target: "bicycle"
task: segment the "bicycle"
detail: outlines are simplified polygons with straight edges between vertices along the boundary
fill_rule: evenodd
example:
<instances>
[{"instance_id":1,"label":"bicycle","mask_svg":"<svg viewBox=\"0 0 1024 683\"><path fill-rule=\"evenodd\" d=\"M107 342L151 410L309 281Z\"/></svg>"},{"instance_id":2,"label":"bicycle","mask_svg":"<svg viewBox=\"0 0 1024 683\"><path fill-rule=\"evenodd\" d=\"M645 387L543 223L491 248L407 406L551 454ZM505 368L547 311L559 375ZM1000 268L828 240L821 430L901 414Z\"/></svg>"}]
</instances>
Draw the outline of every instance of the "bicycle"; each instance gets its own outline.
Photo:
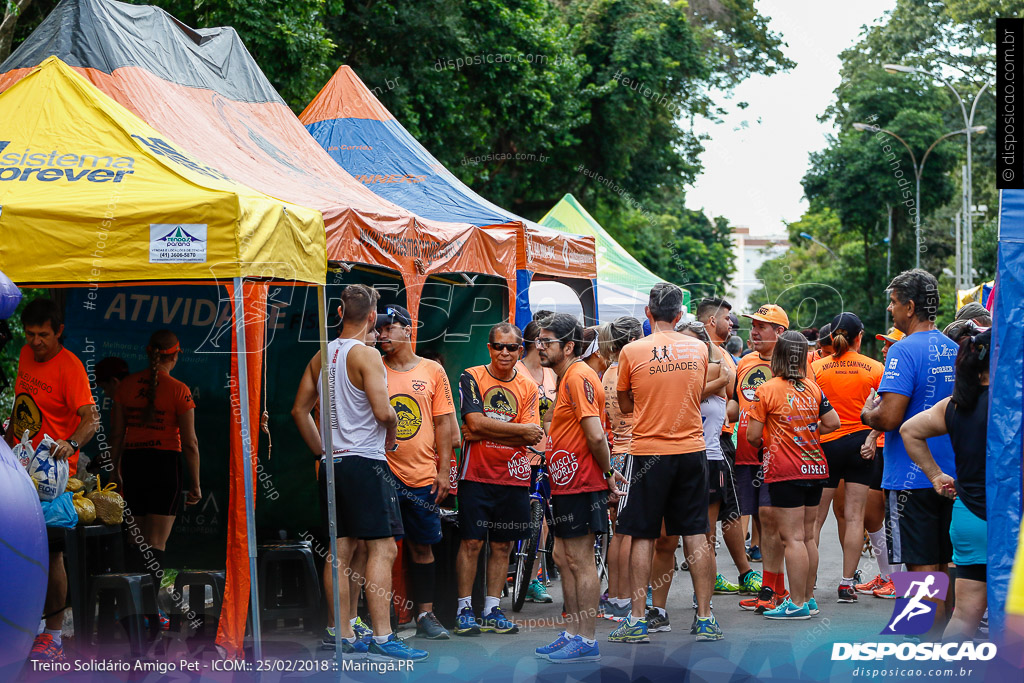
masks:
<instances>
[{"instance_id":1,"label":"bicycle","mask_svg":"<svg viewBox=\"0 0 1024 683\"><path fill-rule=\"evenodd\" d=\"M541 464L530 491L530 532L527 539L517 541L514 547L512 567L510 567L512 582L513 612L518 612L522 609L532 578L532 571L539 552L550 558L553 548L553 516L550 500L550 491L541 485L547 479L546 460L542 451L527 446L528 450L541 458ZM549 532L544 547L540 549L540 539L545 518L547 520Z\"/></svg>"}]
</instances>

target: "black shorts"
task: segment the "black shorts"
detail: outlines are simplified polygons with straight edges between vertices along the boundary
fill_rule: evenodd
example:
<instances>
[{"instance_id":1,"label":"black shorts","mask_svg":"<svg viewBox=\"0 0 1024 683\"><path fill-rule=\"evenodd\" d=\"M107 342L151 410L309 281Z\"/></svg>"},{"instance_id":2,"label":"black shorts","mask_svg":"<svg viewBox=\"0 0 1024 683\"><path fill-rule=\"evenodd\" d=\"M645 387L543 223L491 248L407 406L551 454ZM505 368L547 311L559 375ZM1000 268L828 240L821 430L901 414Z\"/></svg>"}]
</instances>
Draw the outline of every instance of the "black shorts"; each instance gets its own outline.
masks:
<instances>
[{"instance_id":1,"label":"black shorts","mask_svg":"<svg viewBox=\"0 0 1024 683\"><path fill-rule=\"evenodd\" d=\"M870 486L874 477L876 465L874 460L867 460L861 457L860 450L864 443L870 430L866 431L862 430L822 444L822 449L826 458L829 475L824 488L836 488L841 480L851 483Z\"/></svg>"},{"instance_id":2,"label":"black shorts","mask_svg":"<svg viewBox=\"0 0 1024 683\"><path fill-rule=\"evenodd\" d=\"M607 506L608 490L602 491L556 495L552 495L553 521L552 529L556 538L574 538L590 534L606 534L608 530L608 510Z\"/></svg>"},{"instance_id":3,"label":"black shorts","mask_svg":"<svg viewBox=\"0 0 1024 683\"><path fill-rule=\"evenodd\" d=\"M184 481L181 452L148 448L128 449L123 452L120 465L125 505L124 516L141 516L152 514L174 516L180 512Z\"/></svg>"},{"instance_id":4,"label":"black shorts","mask_svg":"<svg viewBox=\"0 0 1024 683\"><path fill-rule=\"evenodd\" d=\"M620 499L616 529L619 533L633 537L655 539L660 537L663 520L667 535L702 535L708 532L708 463L704 450L693 453L669 455L630 455L627 460L626 477L629 482L627 493Z\"/></svg>"},{"instance_id":5,"label":"black shorts","mask_svg":"<svg viewBox=\"0 0 1024 683\"><path fill-rule=\"evenodd\" d=\"M334 473L337 532L337 538L375 539L402 535L404 530L395 484L396 480L386 460L373 459L361 456L343 456L334 463ZM318 478L321 506L321 516L325 531L329 534L329 520L327 504L326 468L321 464Z\"/></svg>"},{"instance_id":6,"label":"black shorts","mask_svg":"<svg viewBox=\"0 0 1024 683\"><path fill-rule=\"evenodd\" d=\"M720 502L723 498L727 483L728 463L724 460L708 460L708 475L709 503Z\"/></svg>"},{"instance_id":7,"label":"black shorts","mask_svg":"<svg viewBox=\"0 0 1024 683\"><path fill-rule=\"evenodd\" d=\"M730 463L731 467L735 467L736 446L733 442L732 434L728 434L723 431L720 435L720 444L722 452L725 457Z\"/></svg>"},{"instance_id":8,"label":"black shorts","mask_svg":"<svg viewBox=\"0 0 1024 683\"><path fill-rule=\"evenodd\" d=\"M821 480L791 480L769 483L767 487L771 498L773 507L784 508L813 507L818 506L821 500L823 479Z\"/></svg>"},{"instance_id":9,"label":"black shorts","mask_svg":"<svg viewBox=\"0 0 1024 683\"><path fill-rule=\"evenodd\" d=\"M870 484L870 489L882 491L882 486L884 467L883 448L879 446L876 450L876 454L873 460L874 467L872 475L872 480Z\"/></svg>"},{"instance_id":10,"label":"black shorts","mask_svg":"<svg viewBox=\"0 0 1024 683\"><path fill-rule=\"evenodd\" d=\"M530 487L484 483L466 480L459 482L458 497L458 519L461 538L482 540L489 535L490 541L505 542L528 538L530 529Z\"/></svg>"},{"instance_id":11,"label":"black shorts","mask_svg":"<svg viewBox=\"0 0 1024 683\"><path fill-rule=\"evenodd\" d=\"M400 479L395 478L395 487L398 498L405 539L421 545L432 545L440 542L442 538L440 515L440 510L435 501L436 495L431 493L432 485L413 488L406 485Z\"/></svg>"},{"instance_id":12,"label":"black shorts","mask_svg":"<svg viewBox=\"0 0 1024 683\"><path fill-rule=\"evenodd\" d=\"M763 471L760 465L735 465L735 482L739 509L741 515L748 515L757 516L759 507L771 507L771 502L767 487L763 480Z\"/></svg>"},{"instance_id":13,"label":"black shorts","mask_svg":"<svg viewBox=\"0 0 1024 683\"><path fill-rule=\"evenodd\" d=\"M723 461L725 480L722 492L722 502L718 514L717 521L724 522L730 522L739 519L741 515L740 510L733 463L728 458Z\"/></svg>"},{"instance_id":14,"label":"black shorts","mask_svg":"<svg viewBox=\"0 0 1024 683\"><path fill-rule=\"evenodd\" d=\"M887 501L885 514L889 560L891 564L905 563L915 565L947 564L952 560L953 550L950 534L953 506L953 501L937 494L932 487L899 491L889 490L885 491Z\"/></svg>"}]
</instances>

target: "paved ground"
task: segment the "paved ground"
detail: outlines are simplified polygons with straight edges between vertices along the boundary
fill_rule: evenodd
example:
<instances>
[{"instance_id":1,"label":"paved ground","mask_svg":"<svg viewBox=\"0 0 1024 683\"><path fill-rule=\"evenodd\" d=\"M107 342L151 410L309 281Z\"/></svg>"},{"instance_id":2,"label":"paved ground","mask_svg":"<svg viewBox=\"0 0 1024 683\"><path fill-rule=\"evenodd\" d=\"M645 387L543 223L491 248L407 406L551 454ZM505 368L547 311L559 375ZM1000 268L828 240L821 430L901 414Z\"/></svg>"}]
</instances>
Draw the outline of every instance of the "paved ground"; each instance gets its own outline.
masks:
<instances>
[{"instance_id":1,"label":"paved ground","mask_svg":"<svg viewBox=\"0 0 1024 683\"><path fill-rule=\"evenodd\" d=\"M536 647L550 643L561 628L559 583L555 581L549 590L556 601L549 605L528 603L519 614L506 613L522 625L517 635L484 635L441 642L421 641L409 627L398 633L415 646L430 650L430 658L408 671L350 671L314 673L320 668L334 668L332 653L320 651L312 635L281 630L266 634L263 656L278 662L274 667L294 670L264 672L262 681L297 680L313 677L318 680L348 679L372 681L381 679L475 681L581 681L684 680L684 671L694 681L795 680L852 681L866 674L854 671L861 662L831 662L832 643L888 640L878 635L890 616L894 602L863 596L858 604L836 604L835 593L841 573L841 559L834 520L830 518L823 532L818 598L822 614L805 622L775 622L738 608L738 596L715 596L714 611L726 637L722 641L698 644L688 631L693 612L691 605L692 584L688 572L677 572L667 603L674 630L653 635L651 644L632 645L606 642L614 622L600 619L597 630L602 657L600 665L556 665L541 660L532 653ZM253 672L230 674L213 671L213 657L206 656L201 673L203 680L253 680ZM126 680L125 676L92 675L88 677L35 673L30 680L53 680L68 677L77 680ZM166 638L162 661L174 661L187 654L183 642ZM720 570L733 581L737 573L723 545L719 553ZM868 579L878 570L873 560L863 556L859 566ZM116 647L104 656L125 658ZM157 680L155 673L134 680Z\"/></svg>"}]
</instances>

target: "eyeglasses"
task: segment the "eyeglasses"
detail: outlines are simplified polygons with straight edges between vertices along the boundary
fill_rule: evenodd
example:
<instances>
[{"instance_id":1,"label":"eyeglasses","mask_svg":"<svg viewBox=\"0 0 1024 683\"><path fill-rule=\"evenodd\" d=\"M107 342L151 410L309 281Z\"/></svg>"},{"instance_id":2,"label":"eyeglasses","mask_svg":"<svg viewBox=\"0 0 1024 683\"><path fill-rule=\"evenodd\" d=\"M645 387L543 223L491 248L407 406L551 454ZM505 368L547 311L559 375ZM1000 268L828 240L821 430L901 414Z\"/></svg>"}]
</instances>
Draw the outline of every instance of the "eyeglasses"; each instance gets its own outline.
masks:
<instances>
[{"instance_id":1,"label":"eyeglasses","mask_svg":"<svg viewBox=\"0 0 1024 683\"><path fill-rule=\"evenodd\" d=\"M545 347L553 343L560 343L561 340L554 338L539 337L534 340L534 344L539 348Z\"/></svg>"},{"instance_id":2,"label":"eyeglasses","mask_svg":"<svg viewBox=\"0 0 1024 683\"><path fill-rule=\"evenodd\" d=\"M500 343L489 343L489 346L494 350L499 352L505 350L510 352L514 352L519 351L521 347L521 343L508 343L504 344Z\"/></svg>"}]
</instances>

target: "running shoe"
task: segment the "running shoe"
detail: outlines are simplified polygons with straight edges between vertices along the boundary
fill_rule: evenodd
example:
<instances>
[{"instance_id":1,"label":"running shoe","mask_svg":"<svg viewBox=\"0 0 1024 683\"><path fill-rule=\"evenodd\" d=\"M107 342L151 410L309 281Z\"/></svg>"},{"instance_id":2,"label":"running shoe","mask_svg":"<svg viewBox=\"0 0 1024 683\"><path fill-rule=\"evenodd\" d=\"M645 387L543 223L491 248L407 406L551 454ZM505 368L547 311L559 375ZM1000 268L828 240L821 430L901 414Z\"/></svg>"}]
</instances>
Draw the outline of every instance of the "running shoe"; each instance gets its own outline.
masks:
<instances>
[{"instance_id":1,"label":"running shoe","mask_svg":"<svg viewBox=\"0 0 1024 683\"><path fill-rule=\"evenodd\" d=\"M361 618L357 616L352 626L354 632L356 637L361 640L365 640L373 636L372 628L364 622L363 622Z\"/></svg>"},{"instance_id":2,"label":"running shoe","mask_svg":"<svg viewBox=\"0 0 1024 683\"><path fill-rule=\"evenodd\" d=\"M855 584L854 589L859 593L868 595L872 594L874 590L882 587L885 583L880 574L877 574L873 579L866 583Z\"/></svg>"},{"instance_id":3,"label":"running shoe","mask_svg":"<svg viewBox=\"0 0 1024 683\"><path fill-rule=\"evenodd\" d=\"M393 632L384 643L377 643L375 639L370 640L366 657L371 660L382 661L396 660L417 661L425 660L428 656L428 652L410 647L401 638L400 640Z\"/></svg>"},{"instance_id":4,"label":"running shoe","mask_svg":"<svg viewBox=\"0 0 1024 683\"><path fill-rule=\"evenodd\" d=\"M696 635L698 626L698 618L695 610L689 633L692 635Z\"/></svg>"},{"instance_id":5,"label":"running shoe","mask_svg":"<svg viewBox=\"0 0 1024 683\"><path fill-rule=\"evenodd\" d=\"M66 659L62 644L56 644L52 636L44 632L35 637L29 656L29 660L33 661L48 662L58 662Z\"/></svg>"},{"instance_id":6,"label":"running shoe","mask_svg":"<svg viewBox=\"0 0 1024 683\"><path fill-rule=\"evenodd\" d=\"M671 626L667 612L663 616L657 609L651 608L647 613L648 633L663 632L671 632Z\"/></svg>"},{"instance_id":7,"label":"running shoe","mask_svg":"<svg viewBox=\"0 0 1024 683\"><path fill-rule=\"evenodd\" d=\"M417 620L417 627L416 636L434 640L446 640L450 638L450 634L443 626L433 612L429 611Z\"/></svg>"},{"instance_id":8,"label":"running shoe","mask_svg":"<svg viewBox=\"0 0 1024 683\"><path fill-rule=\"evenodd\" d=\"M744 594L757 595L761 589L763 577L760 571L749 570L739 578L740 592Z\"/></svg>"},{"instance_id":9,"label":"running shoe","mask_svg":"<svg viewBox=\"0 0 1024 683\"><path fill-rule=\"evenodd\" d=\"M547 659L551 662L562 664L570 664L580 662L595 662L600 660L601 658L597 644L588 644L578 635L571 639L564 647L548 655Z\"/></svg>"},{"instance_id":10,"label":"running shoe","mask_svg":"<svg viewBox=\"0 0 1024 683\"><path fill-rule=\"evenodd\" d=\"M731 583L720 573L718 573L714 585L714 594L738 594L741 590L741 586L736 584Z\"/></svg>"},{"instance_id":11,"label":"running shoe","mask_svg":"<svg viewBox=\"0 0 1024 683\"><path fill-rule=\"evenodd\" d=\"M573 638L573 636L569 636L564 630L553 642L548 645L536 648L535 653L537 656L543 659L549 659L549 655L565 647Z\"/></svg>"},{"instance_id":12,"label":"running shoe","mask_svg":"<svg viewBox=\"0 0 1024 683\"><path fill-rule=\"evenodd\" d=\"M896 594L894 585L891 579L882 586L872 592L875 597L886 599L896 599Z\"/></svg>"},{"instance_id":13,"label":"running shoe","mask_svg":"<svg viewBox=\"0 0 1024 683\"><path fill-rule=\"evenodd\" d=\"M857 594L853 585L847 585L841 584L838 588L838 603L856 603L858 600Z\"/></svg>"},{"instance_id":14,"label":"running shoe","mask_svg":"<svg viewBox=\"0 0 1024 683\"><path fill-rule=\"evenodd\" d=\"M541 603L553 603L553 599L540 581L535 579L529 584L525 599L527 602Z\"/></svg>"},{"instance_id":15,"label":"running shoe","mask_svg":"<svg viewBox=\"0 0 1024 683\"><path fill-rule=\"evenodd\" d=\"M342 654L343 658L354 660L366 658L369 650L369 642L365 639L358 639L353 642L349 642L346 638L342 638ZM369 641L372 642L372 636ZM331 649L334 649L333 644Z\"/></svg>"},{"instance_id":16,"label":"running shoe","mask_svg":"<svg viewBox=\"0 0 1024 683\"><path fill-rule=\"evenodd\" d=\"M454 631L455 635L468 636L473 636L481 634L481 628L474 615L471 607L465 607L458 613L456 624Z\"/></svg>"},{"instance_id":17,"label":"running shoe","mask_svg":"<svg viewBox=\"0 0 1024 683\"><path fill-rule=\"evenodd\" d=\"M321 643L321 649L326 650L331 650L335 649L336 642L335 629L332 627L326 627L324 633Z\"/></svg>"},{"instance_id":18,"label":"running shoe","mask_svg":"<svg viewBox=\"0 0 1024 683\"><path fill-rule=\"evenodd\" d=\"M508 620L499 607L495 607L487 614L482 616L479 628L481 632L491 632L500 634L511 633L518 633L519 629L518 625Z\"/></svg>"},{"instance_id":19,"label":"running shoe","mask_svg":"<svg viewBox=\"0 0 1024 683\"><path fill-rule=\"evenodd\" d=\"M610 601L606 603L604 610L604 617L610 620L617 621L621 621L627 618L631 613L631 606L628 601L624 606L620 607Z\"/></svg>"},{"instance_id":20,"label":"running shoe","mask_svg":"<svg viewBox=\"0 0 1024 683\"><path fill-rule=\"evenodd\" d=\"M631 616L625 620L614 630L609 634L608 639L611 642L640 643L646 643L650 642L647 622L645 618L641 618L634 622Z\"/></svg>"},{"instance_id":21,"label":"running shoe","mask_svg":"<svg viewBox=\"0 0 1024 683\"><path fill-rule=\"evenodd\" d=\"M723 633L714 616L705 618L697 617L696 639L698 642L707 641L715 641L720 640L724 637Z\"/></svg>"},{"instance_id":22,"label":"running shoe","mask_svg":"<svg viewBox=\"0 0 1024 683\"><path fill-rule=\"evenodd\" d=\"M754 562L762 562L762 554L759 546L751 546L748 550L747 555L749 561Z\"/></svg>"},{"instance_id":23,"label":"running shoe","mask_svg":"<svg viewBox=\"0 0 1024 683\"><path fill-rule=\"evenodd\" d=\"M764 617L768 619L779 620L805 620L811 617L809 608L806 603L798 607L790 599L786 599L779 607L764 612Z\"/></svg>"},{"instance_id":24,"label":"running shoe","mask_svg":"<svg viewBox=\"0 0 1024 683\"><path fill-rule=\"evenodd\" d=\"M817 603L815 598L811 596L806 603L811 616L814 616L820 613L820 610Z\"/></svg>"},{"instance_id":25,"label":"running shoe","mask_svg":"<svg viewBox=\"0 0 1024 683\"><path fill-rule=\"evenodd\" d=\"M775 593L769 586L762 586L761 590L756 598L751 598L740 601L739 606L746 610L751 610L758 614L761 614L766 611L776 607L775 601L776 597Z\"/></svg>"}]
</instances>

